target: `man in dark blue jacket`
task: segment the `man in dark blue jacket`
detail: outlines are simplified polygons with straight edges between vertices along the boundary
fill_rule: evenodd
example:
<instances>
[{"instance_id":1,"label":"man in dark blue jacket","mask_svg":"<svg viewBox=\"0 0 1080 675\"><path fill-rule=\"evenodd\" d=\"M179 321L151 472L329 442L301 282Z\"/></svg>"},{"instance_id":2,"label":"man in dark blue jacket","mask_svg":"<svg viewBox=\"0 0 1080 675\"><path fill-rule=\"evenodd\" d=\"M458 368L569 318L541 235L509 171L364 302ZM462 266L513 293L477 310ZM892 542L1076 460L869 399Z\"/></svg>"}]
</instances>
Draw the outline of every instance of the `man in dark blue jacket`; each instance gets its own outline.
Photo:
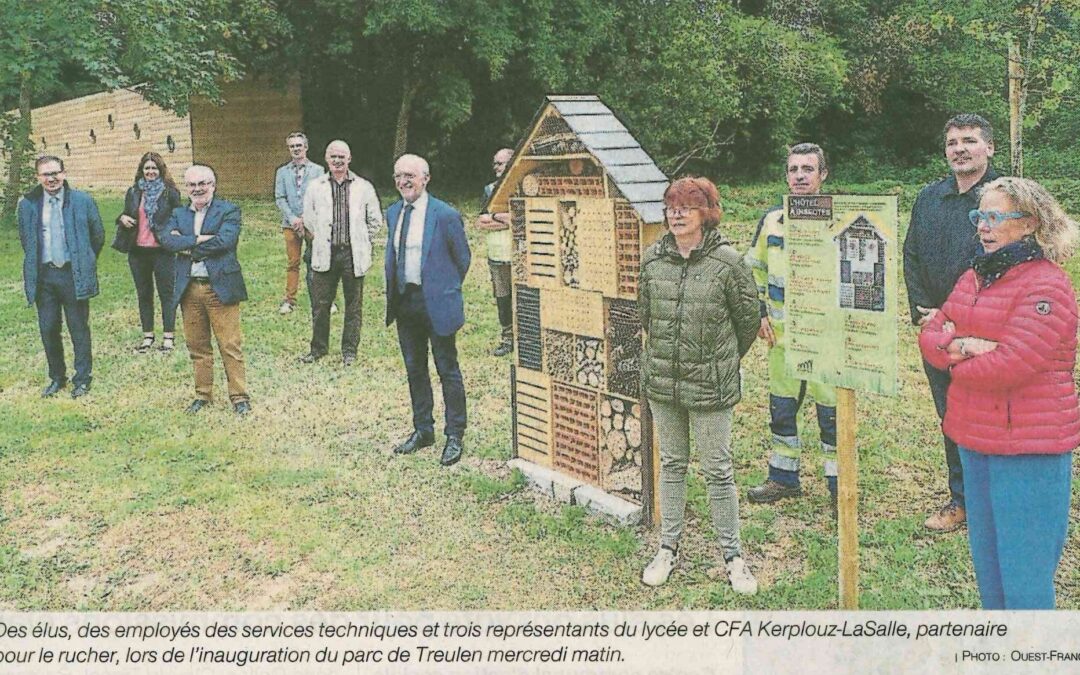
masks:
<instances>
[{"instance_id":1,"label":"man in dark blue jacket","mask_svg":"<svg viewBox=\"0 0 1080 675\"><path fill-rule=\"evenodd\" d=\"M411 399L414 431L404 442L394 448L396 454L407 454L434 444L433 397L428 368L428 345L429 341L441 382L445 407L445 433L447 438L441 459L441 465L450 466L460 459L463 450L462 439L466 426L466 397L457 356L455 334L464 323L462 285L472 259L460 214L446 203L429 195L425 189L430 177L428 163L419 156L406 154L400 157L394 165L394 180L402 199L389 207L387 214L388 234L385 258L385 275L387 287L387 326L396 320L399 340L407 372Z\"/></svg>"},{"instance_id":2,"label":"man in dark blue jacket","mask_svg":"<svg viewBox=\"0 0 1080 675\"><path fill-rule=\"evenodd\" d=\"M237 414L243 415L251 410L246 384L240 320L239 303L247 299L246 288L236 253L241 226L240 207L221 199L215 199L216 177L211 167L195 164L184 173L185 185L191 200L190 208L175 208L170 219L157 233L163 247L178 254L173 302L182 308L185 339L194 367L196 398L185 411L194 415L212 400L213 374L213 350L210 337L216 337L227 378L229 397Z\"/></svg>"},{"instance_id":3,"label":"man in dark blue jacket","mask_svg":"<svg viewBox=\"0 0 1080 675\"><path fill-rule=\"evenodd\" d=\"M61 312L66 320L73 344L74 368L72 399L89 393L92 376L92 356L89 320L89 299L99 294L95 260L104 244L105 233L96 203L88 194L68 186L63 160L54 156L43 156L35 162L38 185L21 198L18 207L18 222L21 243L24 251L24 289L29 304L36 304L39 328L47 359L50 382L41 393L43 397L51 397L66 385L67 379L61 332Z\"/></svg>"},{"instance_id":4,"label":"man in dark blue jacket","mask_svg":"<svg viewBox=\"0 0 1080 675\"><path fill-rule=\"evenodd\" d=\"M979 207L979 187L999 176L990 165L994 153L993 130L987 119L975 114L960 114L948 120L944 128L945 156L953 173L922 188L916 199L903 247L905 280L912 322L921 326L937 313L961 275L970 267L972 259L983 251L974 226L969 219L968 212ZM932 531L947 532L961 527L966 521L962 467L956 443L945 435L944 440L950 495L949 501L926 520L925 526ZM948 372L937 369L923 361L938 417L944 420L947 392L951 379Z\"/></svg>"}]
</instances>

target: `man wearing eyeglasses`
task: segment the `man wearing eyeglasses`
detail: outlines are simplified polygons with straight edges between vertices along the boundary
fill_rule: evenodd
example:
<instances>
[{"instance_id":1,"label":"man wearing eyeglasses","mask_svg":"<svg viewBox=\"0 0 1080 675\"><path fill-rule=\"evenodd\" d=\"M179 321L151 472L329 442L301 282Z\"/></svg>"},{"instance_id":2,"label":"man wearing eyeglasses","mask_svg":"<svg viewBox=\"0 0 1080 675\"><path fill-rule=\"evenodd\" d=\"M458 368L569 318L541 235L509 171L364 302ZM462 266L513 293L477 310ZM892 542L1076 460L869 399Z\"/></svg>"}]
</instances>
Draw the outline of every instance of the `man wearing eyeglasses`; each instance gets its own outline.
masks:
<instances>
[{"instance_id":1,"label":"man wearing eyeglasses","mask_svg":"<svg viewBox=\"0 0 1080 675\"><path fill-rule=\"evenodd\" d=\"M921 327L935 315L975 256L983 251L968 212L979 207L979 187L999 177L990 164L994 153L993 130L989 122L978 114L960 114L948 120L944 128L944 154L952 174L924 187L916 198L903 248L905 279L912 323ZM966 521L962 467L956 443L944 435L945 454L948 471L949 501L924 522L931 531L948 532L963 526ZM930 387L938 417L944 419L950 376L948 372L934 368L924 360L923 365Z\"/></svg>"},{"instance_id":2,"label":"man wearing eyeglasses","mask_svg":"<svg viewBox=\"0 0 1080 675\"><path fill-rule=\"evenodd\" d=\"M433 397L428 366L428 347L429 343L441 383L445 409L445 445L440 462L444 467L457 463L463 453L463 436L466 426L466 397L456 349L456 333L464 323L462 286L471 262L471 254L460 213L448 204L429 194L426 189L430 177L428 161L416 155L406 154L397 159L394 166L394 180L401 199L389 207L387 214L388 234L384 267L387 291L386 325L397 322L398 339L407 373L411 401L413 431L408 438L393 449L395 454L409 454L434 444Z\"/></svg>"},{"instance_id":3,"label":"man wearing eyeglasses","mask_svg":"<svg viewBox=\"0 0 1080 675\"><path fill-rule=\"evenodd\" d=\"M501 330L500 341L491 354L497 357L505 356L513 351L513 341L511 281L512 243L509 214L504 212L493 214L486 212L480 214L476 222L476 227L486 233L488 262ZM493 157L493 170L497 179L484 187L484 204L490 199L498 179L502 177L513 155L513 150L509 148L501 148Z\"/></svg>"},{"instance_id":4,"label":"man wearing eyeglasses","mask_svg":"<svg viewBox=\"0 0 1080 675\"><path fill-rule=\"evenodd\" d=\"M769 345L768 360L771 445L766 481L748 491L747 496L751 503L768 503L801 495L800 466L802 447L797 428L798 412L807 394L814 398L820 435L820 446L824 456L823 469L835 514L837 489L836 432L836 390L832 386L791 377L785 370L785 295L787 264L784 249L787 231L782 206L778 205L767 212L760 221L751 246L745 257L757 284L760 304L761 323L758 336ZM785 167L788 192L793 195L817 195L829 174L825 153L818 144L800 143L789 148Z\"/></svg>"},{"instance_id":5,"label":"man wearing eyeglasses","mask_svg":"<svg viewBox=\"0 0 1080 675\"><path fill-rule=\"evenodd\" d=\"M308 140L304 133L297 131L288 135L286 143L291 159L277 169L275 180L275 202L282 215L282 231L284 236L287 257L285 294L278 311L283 315L292 312L295 306L299 280L299 268L302 256L302 249L305 238L303 200L309 183L324 173L323 167L308 160ZM307 278L309 297L311 292L310 285L311 280L310 257L307 261L308 273Z\"/></svg>"},{"instance_id":6,"label":"man wearing eyeglasses","mask_svg":"<svg viewBox=\"0 0 1080 675\"><path fill-rule=\"evenodd\" d=\"M240 321L240 302L247 299L246 288L236 253L241 227L241 210L235 205L222 199L215 199L216 177L210 166L194 164L185 172L184 181L190 200L190 209L175 208L170 218L157 232L160 243L166 249L178 254L175 268L174 303L182 308L185 340L193 363L196 397L186 410L187 414L196 414L212 400L214 355L211 339L216 338L227 379L229 398L237 415L244 415L252 411L247 390Z\"/></svg>"},{"instance_id":7,"label":"man wearing eyeglasses","mask_svg":"<svg viewBox=\"0 0 1080 675\"><path fill-rule=\"evenodd\" d=\"M45 350L50 382L41 393L43 398L53 396L68 383L61 332L61 314L66 320L72 341L74 356L73 399L89 393L92 376L91 334L89 323L89 299L98 294L96 259L104 244L105 234L97 206L91 196L68 186L63 160L54 156L43 156L34 163L39 185L23 196L18 205L18 220L20 239L24 254L24 291L29 304L36 304L40 334Z\"/></svg>"}]
</instances>

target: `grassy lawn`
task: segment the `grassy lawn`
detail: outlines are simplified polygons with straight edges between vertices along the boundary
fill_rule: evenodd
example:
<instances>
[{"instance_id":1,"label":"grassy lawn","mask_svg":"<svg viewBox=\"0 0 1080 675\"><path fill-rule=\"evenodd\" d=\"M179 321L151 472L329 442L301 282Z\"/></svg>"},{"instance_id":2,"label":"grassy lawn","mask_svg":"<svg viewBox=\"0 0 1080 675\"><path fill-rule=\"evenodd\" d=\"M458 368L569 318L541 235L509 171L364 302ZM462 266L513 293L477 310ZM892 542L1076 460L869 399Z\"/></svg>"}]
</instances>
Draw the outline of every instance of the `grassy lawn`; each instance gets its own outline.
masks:
<instances>
[{"instance_id":1,"label":"grassy lawn","mask_svg":"<svg viewBox=\"0 0 1080 675\"><path fill-rule=\"evenodd\" d=\"M450 470L439 467L435 450L398 458L389 449L411 430L408 392L395 332L383 326L384 288L380 262L371 269L364 290L364 323L358 365L343 370L337 357L342 314L332 317L331 357L308 367L297 362L311 336L306 290L299 311L281 318L276 312L283 286L284 254L276 211L270 202L245 203L240 255L251 299L241 311L253 415L239 420L226 405L223 373L218 363L215 405L190 418L181 412L194 396L191 368L181 334L174 353L133 354L140 335L134 289L124 255L106 247L98 263L102 294L91 301L95 375L92 394L80 400L38 398L47 373L33 309L25 307L21 276L22 249L10 228L0 245L0 610L224 610L836 608L836 538L817 452L804 454L804 498L770 507L747 504L744 489L764 479L768 418L764 344L756 345L745 361L747 393L735 413L734 436L745 549L763 590L753 598L737 597L726 584L710 529L703 483L692 474L683 563L666 587L648 590L637 581L656 544L655 531L614 528L571 508L534 497L503 464L510 456L508 360L488 356L499 332L480 237L471 233L475 260L465 287L468 322L458 336L470 415L465 459ZM859 396L861 598L864 608L973 608L979 606L965 531L935 536L921 528L926 514L946 500L944 460L938 425L918 358L914 330L900 322L900 397ZM721 226L742 250L748 245L757 216L775 199L779 185L722 189L728 218ZM1058 576L1059 607L1080 609L1080 543L1071 536ZM818 445L812 406L805 406L799 423L808 449ZM99 198L110 241L119 198ZM902 212L908 210L918 186L903 186ZM876 192L901 186L847 186L851 191ZM459 201L468 221L477 210L475 201ZM1080 260L1069 269L1080 284Z\"/></svg>"}]
</instances>

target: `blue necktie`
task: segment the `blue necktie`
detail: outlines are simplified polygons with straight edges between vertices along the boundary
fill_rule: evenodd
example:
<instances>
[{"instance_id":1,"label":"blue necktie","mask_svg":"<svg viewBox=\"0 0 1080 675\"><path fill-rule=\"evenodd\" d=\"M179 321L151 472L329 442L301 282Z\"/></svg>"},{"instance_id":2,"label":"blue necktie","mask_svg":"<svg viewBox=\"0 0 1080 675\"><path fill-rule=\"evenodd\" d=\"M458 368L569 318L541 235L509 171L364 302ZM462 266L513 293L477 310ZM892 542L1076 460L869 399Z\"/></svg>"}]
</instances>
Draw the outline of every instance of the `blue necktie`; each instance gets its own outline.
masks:
<instances>
[{"instance_id":1,"label":"blue necktie","mask_svg":"<svg viewBox=\"0 0 1080 675\"><path fill-rule=\"evenodd\" d=\"M58 196L50 196L50 216L49 220L50 240L50 255L52 264L56 266L61 266L67 263L66 245L62 209Z\"/></svg>"},{"instance_id":2,"label":"blue necktie","mask_svg":"<svg viewBox=\"0 0 1080 675\"><path fill-rule=\"evenodd\" d=\"M401 229L396 254L396 271L395 273L398 293L403 294L406 286L405 271L405 264L407 243L413 206L408 203L404 208L403 212Z\"/></svg>"}]
</instances>

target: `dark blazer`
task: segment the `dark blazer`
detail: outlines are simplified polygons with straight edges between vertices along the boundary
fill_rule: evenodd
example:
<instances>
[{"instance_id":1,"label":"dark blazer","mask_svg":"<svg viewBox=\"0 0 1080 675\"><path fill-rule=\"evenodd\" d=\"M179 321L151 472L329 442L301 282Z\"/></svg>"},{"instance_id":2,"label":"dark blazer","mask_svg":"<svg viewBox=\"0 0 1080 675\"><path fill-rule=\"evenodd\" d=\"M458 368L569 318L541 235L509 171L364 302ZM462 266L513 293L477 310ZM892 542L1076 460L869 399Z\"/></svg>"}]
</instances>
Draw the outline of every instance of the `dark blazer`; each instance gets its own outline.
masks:
<instances>
[{"instance_id":1,"label":"dark blazer","mask_svg":"<svg viewBox=\"0 0 1080 675\"><path fill-rule=\"evenodd\" d=\"M65 235L69 253L77 300L84 300L96 296L99 290L96 268L96 259L104 245L105 233L96 202L87 193L71 188L65 180L62 207ZM44 189L39 185L25 194L18 204L18 222L20 239L24 253L23 273L25 294L29 304L34 304L36 297L38 272L41 264L41 251L43 231L42 221Z\"/></svg>"},{"instance_id":2,"label":"dark blazer","mask_svg":"<svg viewBox=\"0 0 1080 675\"><path fill-rule=\"evenodd\" d=\"M178 255L175 267L174 306L178 305L189 283L192 261L205 261L211 285L220 302L226 305L238 303L247 299L246 288L236 253L241 226L241 211L239 207L225 200L214 198L207 209L201 232L205 235L216 235L211 239L197 245L194 230L194 211L187 207L174 209L169 220L156 231L160 243L165 249L175 253L187 251L190 255Z\"/></svg>"},{"instance_id":3,"label":"dark blazer","mask_svg":"<svg viewBox=\"0 0 1080 675\"><path fill-rule=\"evenodd\" d=\"M425 303L434 334L442 336L452 335L464 324L462 285L471 262L471 254L461 216L453 207L429 194L425 222L421 261L421 284ZM397 224L404 202L400 200L387 209L388 235L384 267L387 290L386 324L390 325L396 317L396 255L395 241Z\"/></svg>"},{"instance_id":4,"label":"dark blazer","mask_svg":"<svg viewBox=\"0 0 1080 675\"><path fill-rule=\"evenodd\" d=\"M181 197L179 191L175 188L166 186L160 198L161 202L150 224L151 230L154 231L166 223L170 217L173 210L181 205ZM127 253L135 244L137 233L137 226L129 228L122 226L119 215L116 220L117 228L112 247L121 252ZM138 221L138 212L142 197L142 192L136 184L128 188L125 196L124 209L120 215L126 215Z\"/></svg>"}]
</instances>

